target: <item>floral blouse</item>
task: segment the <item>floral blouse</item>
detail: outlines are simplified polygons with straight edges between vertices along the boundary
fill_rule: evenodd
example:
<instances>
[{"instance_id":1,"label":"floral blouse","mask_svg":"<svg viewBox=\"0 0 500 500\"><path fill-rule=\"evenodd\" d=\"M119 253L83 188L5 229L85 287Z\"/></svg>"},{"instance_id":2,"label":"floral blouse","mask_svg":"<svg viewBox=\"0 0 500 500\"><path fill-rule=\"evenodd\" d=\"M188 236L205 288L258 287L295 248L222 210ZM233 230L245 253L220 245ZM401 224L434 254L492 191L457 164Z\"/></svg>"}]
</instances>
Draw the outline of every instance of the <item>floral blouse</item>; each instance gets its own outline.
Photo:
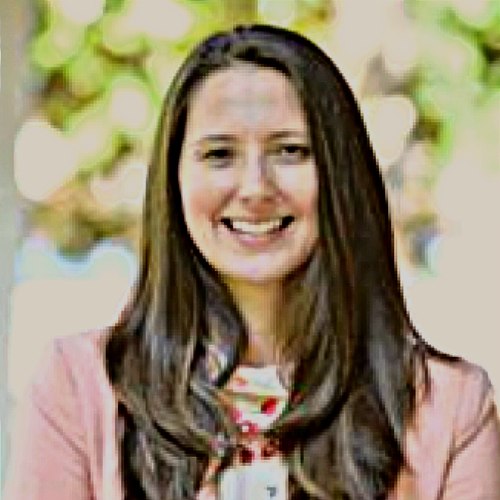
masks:
<instances>
[{"instance_id":1,"label":"floral blouse","mask_svg":"<svg viewBox=\"0 0 500 500\"><path fill-rule=\"evenodd\" d=\"M242 464L250 464L257 460L270 458L276 453L269 442L265 447L256 439L257 435L269 428L272 423L281 415L287 403L288 393L280 380L275 366L268 366L260 368L241 366L236 371L224 390L222 396L223 401L227 404L233 421L239 426L243 443L248 442L248 446L242 446L238 456L238 461Z\"/></svg>"},{"instance_id":2,"label":"floral blouse","mask_svg":"<svg viewBox=\"0 0 500 500\"><path fill-rule=\"evenodd\" d=\"M216 495L213 487L201 492L197 499L243 500L247 499L258 500L278 500L285 499L288 479L287 469L275 443L263 438L262 433L283 413L288 401L288 392L279 377L277 366L271 365L263 367L242 366L238 367L221 394L221 400L228 410L234 423L240 428L239 444L235 461L231 467L223 473L219 481L218 496Z\"/></svg>"}]
</instances>

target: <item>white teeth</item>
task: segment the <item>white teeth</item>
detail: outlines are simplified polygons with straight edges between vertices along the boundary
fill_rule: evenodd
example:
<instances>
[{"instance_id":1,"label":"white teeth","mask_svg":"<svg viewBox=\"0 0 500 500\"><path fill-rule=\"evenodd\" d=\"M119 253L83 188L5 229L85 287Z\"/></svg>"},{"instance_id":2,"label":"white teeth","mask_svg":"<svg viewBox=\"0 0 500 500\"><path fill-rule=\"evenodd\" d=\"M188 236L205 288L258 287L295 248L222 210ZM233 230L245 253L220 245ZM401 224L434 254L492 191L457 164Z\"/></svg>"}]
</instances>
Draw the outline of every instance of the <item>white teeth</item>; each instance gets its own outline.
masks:
<instances>
[{"instance_id":1,"label":"white teeth","mask_svg":"<svg viewBox=\"0 0 500 500\"><path fill-rule=\"evenodd\" d=\"M282 219L276 219L269 221L256 223L252 223L244 221L238 221L232 220L231 223L232 227L236 230L241 231L246 233L250 233L258 235L264 234L272 231L278 228L282 223Z\"/></svg>"}]
</instances>

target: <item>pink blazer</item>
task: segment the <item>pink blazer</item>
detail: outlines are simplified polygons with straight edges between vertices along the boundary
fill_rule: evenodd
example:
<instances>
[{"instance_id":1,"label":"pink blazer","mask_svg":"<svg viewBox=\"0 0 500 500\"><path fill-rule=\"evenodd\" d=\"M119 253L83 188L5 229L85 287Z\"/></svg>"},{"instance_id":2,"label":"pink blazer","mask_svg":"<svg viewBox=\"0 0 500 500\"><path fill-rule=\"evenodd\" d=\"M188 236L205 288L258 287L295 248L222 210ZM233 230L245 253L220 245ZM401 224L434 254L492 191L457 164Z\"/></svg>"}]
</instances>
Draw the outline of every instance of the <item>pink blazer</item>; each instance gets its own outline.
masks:
<instances>
[{"instance_id":1,"label":"pink blazer","mask_svg":"<svg viewBox=\"0 0 500 500\"><path fill-rule=\"evenodd\" d=\"M98 331L59 339L50 344L35 377L20 406L13 431L12 450L3 500L122 500L115 432L115 400L104 370L103 357L104 335ZM390 500L500 500L500 424L493 397L493 390L486 372L481 368L465 361L452 367L434 360L429 363L434 398L419 407L415 426L408 428L406 453L417 474L402 473Z\"/></svg>"}]
</instances>

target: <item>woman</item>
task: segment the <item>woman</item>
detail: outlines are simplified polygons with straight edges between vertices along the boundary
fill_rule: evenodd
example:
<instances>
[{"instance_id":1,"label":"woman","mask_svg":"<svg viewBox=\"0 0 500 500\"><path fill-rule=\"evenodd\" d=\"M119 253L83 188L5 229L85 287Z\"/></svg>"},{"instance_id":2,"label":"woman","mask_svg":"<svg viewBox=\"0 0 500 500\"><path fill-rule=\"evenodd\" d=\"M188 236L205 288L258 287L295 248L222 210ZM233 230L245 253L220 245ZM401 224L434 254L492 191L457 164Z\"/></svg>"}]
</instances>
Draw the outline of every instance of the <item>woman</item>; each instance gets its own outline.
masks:
<instances>
[{"instance_id":1,"label":"woman","mask_svg":"<svg viewBox=\"0 0 500 500\"><path fill-rule=\"evenodd\" d=\"M117 325L108 332L95 332L54 342L27 401L20 428L30 439L17 439L6 500L106 499L149 500L270 498L472 500L500 500L500 429L488 375L479 367L436 351L422 340L409 321L395 266L391 228L383 183L355 99L335 65L311 42L286 30L253 25L212 36L194 50L177 73L167 93L148 180L145 205L142 265L134 296Z\"/></svg>"}]
</instances>

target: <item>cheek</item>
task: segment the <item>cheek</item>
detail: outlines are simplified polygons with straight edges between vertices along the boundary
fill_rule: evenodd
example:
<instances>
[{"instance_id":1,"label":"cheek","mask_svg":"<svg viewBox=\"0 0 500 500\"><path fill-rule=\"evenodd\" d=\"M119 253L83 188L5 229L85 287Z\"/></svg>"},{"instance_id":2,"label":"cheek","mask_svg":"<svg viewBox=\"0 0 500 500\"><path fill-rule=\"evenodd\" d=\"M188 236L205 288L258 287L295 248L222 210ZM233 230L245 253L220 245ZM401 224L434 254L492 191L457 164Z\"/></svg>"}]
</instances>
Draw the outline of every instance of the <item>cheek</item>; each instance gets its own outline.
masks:
<instances>
[{"instance_id":1,"label":"cheek","mask_svg":"<svg viewBox=\"0 0 500 500\"><path fill-rule=\"evenodd\" d=\"M228 189L223 183L219 182L200 172L193 172L191 175L185 176L182 180L181 192L183 203L184 212L187 220L197 221L208 218L212 219L217 216L226 195Z\"/></svg>"},{"instance_id":2,"label":"cheek","mask_svg":"<svg viewBox=\"0 0 500 500\"><path fill-rule=\"evenodd\" d=\"M293 202L295 210L304 216L314 216L317 211L318 189L316 176L314 171L298 171L296 172L290 172L280 178L280 184L283 190Z\"/></svg>"},{"instance_id":3,"label":"cheek","mask_svg":"<svg viewBox=\"0 0 500 500\"><path fill-rule=\"evenodd\" d=\"M310 188L302 192L300 199L303 200L302 207L304 211L308 214L313 217L317 217L318 207L318 192L316 186L310 186Z\"/></svg>"}]
</instances>

